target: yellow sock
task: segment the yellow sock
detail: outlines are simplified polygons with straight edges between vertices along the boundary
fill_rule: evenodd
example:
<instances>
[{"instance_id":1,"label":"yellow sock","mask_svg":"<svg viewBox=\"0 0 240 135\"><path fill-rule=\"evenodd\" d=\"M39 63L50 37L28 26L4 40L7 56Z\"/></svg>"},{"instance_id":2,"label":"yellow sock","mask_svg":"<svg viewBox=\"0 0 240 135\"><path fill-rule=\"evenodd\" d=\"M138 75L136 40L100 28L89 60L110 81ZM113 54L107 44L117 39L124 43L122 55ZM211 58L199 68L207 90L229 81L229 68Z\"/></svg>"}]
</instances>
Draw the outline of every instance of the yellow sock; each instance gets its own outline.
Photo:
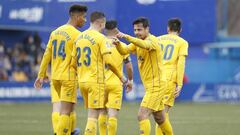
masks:
<instances>
[{"instance_id":1,"label":"yellow sock","mask_svg":"<svg viewBox=\"0 0 240 135\"><path fill-rule=\"evenodd\" d=\"M140 130L140 135L150 135L151 131L151 125L149 119L144 119L146 120L143 120L139 122Z\"/></svg>"},{"instance_id":2,"label":"yellow sock","mask_svg":"<svg viewBox=\"0 0 240 135\"><path fill-rule=\"evenodd\" d=\"M75 112L71 112L70 117L70 127L72 133L76 127L76 113Z\"/></svg>"},{"instance_id":3,"label":"yellow sock","mask_svg":"<svg viewBox=\"0 0 240 135\"><path fill-rule=\"evenodd\" d=\"M52 112L52 123L54 134L58 133L57 132L57 128L59 119L59 112Z\"/></svg>"},{"instance_id":4,"label":"yellow sock","mask_svg":"<svg viewBox=\"0 0 240 135\"><path fill-rule=\"evenodd\" d=\"M173 132L172 127L169 120L169 116L168 113L165 113L165 119L164 123L160 125L160 127L162 131L163 134L166 135L173 135Z\"/></svg>"},{"instance_id":5,"label":"yellow sock","mask_svg":"<svg viewBox=\"0 0 240 135\"><path fill-rule=\"evenodd\" d=\"M97 129L96 130L97 126L97 119L92 118L88 118L88 119L85 131L84 135L96 135Z\"/></svg>"},{"instance_id":6,"label":"yellow sock","mask_svg":"<svg viewBox=\"0 0 240 135\"><path fill-rule=\"evenodd\" d=\"M117 129L117 118L115 117L110 117L108 121L108 135L116 135Z\"/></svg>"},{"instance_id":7,"label":"yellow sock","mask_svg":"<svg viewBox=\"0 0 240 135\"><path fill-rule=\"evenodd\" d=\"M68 115L60 115L58 126L57 131L57 135L69 135L70 131L69 133L70 127L70 116Z\"/></svg>"},{"instance_id":8,"label":"yellow sock","mask_svg":"<svg viewBox=\"0 0 240 135\"><path fill-rule=\"evenodd\" d=\"M106 135L107 127L107 115L101 115L103 114L99 115L98 122L99 131L100 135Z\"/></svg>"}]
</instances>

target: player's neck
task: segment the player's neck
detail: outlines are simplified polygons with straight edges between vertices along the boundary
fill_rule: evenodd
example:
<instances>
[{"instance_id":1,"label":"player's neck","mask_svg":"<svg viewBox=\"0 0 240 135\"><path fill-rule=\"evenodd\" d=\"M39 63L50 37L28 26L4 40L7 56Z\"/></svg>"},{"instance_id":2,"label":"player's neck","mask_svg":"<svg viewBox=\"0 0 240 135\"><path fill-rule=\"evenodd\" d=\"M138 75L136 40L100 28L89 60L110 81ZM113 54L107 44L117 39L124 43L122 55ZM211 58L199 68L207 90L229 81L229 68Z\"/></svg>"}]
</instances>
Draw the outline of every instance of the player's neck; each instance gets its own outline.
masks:
<instances>
[{"instance_id":1,"label":"player's neck","mask_svg":"<svg viewBox=\"0 0 240 135\"><path fill-rule=\"evenodd\" d=\"M180 34L177 32L170 32L167 34L174 35L178 36Z\"/></svg>"},{"instance_id":2,"label":"player's neck","mask_svg":"<svg viewBox=\"0 0 240 135\"><path fill-rule=\"evenodd\" d=\"M67 24L70 25L71 25L76 28L77 28L76 22L75 24L71 19L69 20L68 20Z\"/></svg>"},{"instance_id":3,"label":"player's neck","mask_svg":"<svg viewBox=\"0 0 240 135\"><path fill-rule=\"evenodd\" d=\"M94 30L100 32L102 31L100 28L92 24L91 24L89 28L89 30Z\"/></svg>"}]
</instances>

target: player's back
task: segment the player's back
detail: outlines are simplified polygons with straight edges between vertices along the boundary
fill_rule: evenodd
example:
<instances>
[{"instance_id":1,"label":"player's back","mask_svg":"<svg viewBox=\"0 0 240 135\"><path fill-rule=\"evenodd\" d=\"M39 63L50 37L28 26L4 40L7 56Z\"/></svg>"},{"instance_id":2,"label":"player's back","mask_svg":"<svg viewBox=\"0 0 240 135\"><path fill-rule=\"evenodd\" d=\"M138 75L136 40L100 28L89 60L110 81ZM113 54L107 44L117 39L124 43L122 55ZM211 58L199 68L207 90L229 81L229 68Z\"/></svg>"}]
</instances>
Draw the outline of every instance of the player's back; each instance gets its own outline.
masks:
<instances>
[{"instance_id":1,"label":"player's back","mask_svg":"<svg viewBox=\"0 0 240 135\"><path fill-rule=\"evenodd\" d=\"M159 37L159 42L163 51L162 57L161 70L161 80L165 80L169 81L170 80L174 82L178 81L177 80L177 67L178 59L180 55L184 55L187 56L188 54L188 43L182 38L176 35L171 34L167 34Z\"/></svg>"},{"instance_id":2,"label":"player's back","mask_svg":"<svg viewBox=\"0 0 240 135\"><path fill-rule=\"evenodd\" d=\"M168 34L157 37L159 38L159 42L163 51L162 59L162 63L165 69L166 68L176 68L177 64L178 56L183 55L187 55L188 51L187 53L188 42L186 41L182 38L176 35L172 34Z\"/></svg>"},{"instance_id":3,"label":"player's back","mask_svg":"<svg viewBox=\"0 0 240 135\"><path fill-rule=\"evenodd\" d=\"M52 47L51 70L52 75L51 78L57 80L75 80L76 78L76 74L73 68L70 67L71 59L71 53L73 48L73 44L76 38L80 33L76 28L71 25L66 24L59 27L51 33L50 39L48 45L48 47Z\"/></svg>"},{"instance_id":4,"label":"player's back","mask_svg":"<svg viewBox=\"0 0 240 135\"><path fill-rule=\"evenodd\" d=\"M114 61L116 65L118 70L122 72L123 72L123 60L129 56L130 55L121 55L117 50L115 46L116 45L112 45L111 43L110 47L111 45L110 49L111 53L111 57ZM117 85L122 84L118 77L106 66L105 74L106 84ZM109 40L108 42L110 43L111 41ZM122 44L124 44L123 42Z\"/></svg>"},{"instance_id":5,"label":"player's back","mask_svg":"<svg viewBox=\"0 0 240 135\"><path fill-rule=\"evenodd\" d=\"M77 39L76 43L77 63L78 81L81 82L100 83L104 83L104 76L105 78L104 72L105 68L105 64L103 60L103 54L107 53L111 53L110 52L106 47L106 38L104 35L97 31L93 30L87 30L83 32L82 32Z\"/></svg>"}]
</instances>

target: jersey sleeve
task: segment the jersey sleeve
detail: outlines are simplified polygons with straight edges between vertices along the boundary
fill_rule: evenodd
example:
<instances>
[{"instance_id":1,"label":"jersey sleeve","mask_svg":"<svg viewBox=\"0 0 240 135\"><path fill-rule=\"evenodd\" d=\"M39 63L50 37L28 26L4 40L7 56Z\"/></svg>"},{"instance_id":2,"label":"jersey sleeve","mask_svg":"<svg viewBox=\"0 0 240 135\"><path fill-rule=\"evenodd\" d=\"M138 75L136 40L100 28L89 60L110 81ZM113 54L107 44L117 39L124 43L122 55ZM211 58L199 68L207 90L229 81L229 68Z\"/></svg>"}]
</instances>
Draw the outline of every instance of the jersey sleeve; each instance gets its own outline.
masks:
<instances>
[{"instance_id":1,"label":"jersey sleeve","mask_svg":"<svg viewBox=\"0 0 240 135\"><path fill-rule=\"evenodd\" d=\"M101 55L102 55L106 54L111 53L111 45L108 40L104 37L102 39L102 43L101 41L100 46Z\"/></svg>"},{"instance_id":2,"label":"jersey sleeve","mask_svg":"<svg viewBox=\"0 0 240 135\"><path fill-rule=\"evenodd\" d=\"M134 44L134 45L144 49L151 50L155 50L156 48L156 43L158 43L151 38L148 38L145 40L140 39L133 37L129 35L128 34L125 38L126 40Z\"/></svg>"},{"instance_id":3,"label":"jersey sleeve","mask_svg":"<svg viewBox=\"0 0 240 135\"><path fill-rule=\"evenodd\" d=\"M49 40L43 56L42 61L40 65L38 76L38 78L42 78L46 77L47 68L50 61L51 61L52 51L52 47L51 43L52 41L52 37L50 34L50 38Z\"/></svg>"},{"instance_id":4,"label":"jersey sleeve","mask_svg":"<svg viewBox=\"0 0 240 135\"><path fill-rule=\"evenodd\" d=\"M184 55L184 56L188 56L188 42L186 42L184 41L181 46L179 52L179 56Z\"/></svg>"},{"instance_id":5,"label":"jersey sleeve","mask_svg":"<svg viewBox=\"0 0 240 135\"><path fill-rule=\"evenodd\" d=\"M72 52L71 53L72 58L71 59L71 68L72 66L75 70L77 67L77 52L76 41L74 41L73 48Z\"/></svg>"}]
</instances>

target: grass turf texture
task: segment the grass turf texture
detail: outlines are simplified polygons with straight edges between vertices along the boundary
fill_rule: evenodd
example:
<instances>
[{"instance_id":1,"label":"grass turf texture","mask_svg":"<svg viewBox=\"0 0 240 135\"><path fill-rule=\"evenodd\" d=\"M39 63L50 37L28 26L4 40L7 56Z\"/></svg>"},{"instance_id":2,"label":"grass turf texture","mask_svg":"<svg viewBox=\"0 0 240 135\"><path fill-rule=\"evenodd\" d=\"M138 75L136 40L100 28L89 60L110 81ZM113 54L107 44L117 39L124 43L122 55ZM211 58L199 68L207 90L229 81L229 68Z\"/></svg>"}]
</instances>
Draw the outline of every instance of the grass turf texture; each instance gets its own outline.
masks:
<instances>
[{"instance_id":1,"label":"grass turf texture","mask_svg":"<svg viewBox=\"0 0 240 135\"><path fill-rule=\"evenodd\" d=\"M239 134L240 128L240 108L238 104L233 105L227 104L201 104L181 103L177 103L171 111L170 114L170 118L174 129L175 135L235 135ZM51 103L0 103L0 135L52 135L51 120ZM122 109L119 114L118 129L118 135L138 135L138 129L137 114L139 103L124 103ZM77 114L77 120L78 127L80 127L82 132L84 130L86 122L87 111L83 108L83 104L79 103L76 108ZM154 124L152 124L152 135L154 135Z\"/></svg>"}]
</instances>

